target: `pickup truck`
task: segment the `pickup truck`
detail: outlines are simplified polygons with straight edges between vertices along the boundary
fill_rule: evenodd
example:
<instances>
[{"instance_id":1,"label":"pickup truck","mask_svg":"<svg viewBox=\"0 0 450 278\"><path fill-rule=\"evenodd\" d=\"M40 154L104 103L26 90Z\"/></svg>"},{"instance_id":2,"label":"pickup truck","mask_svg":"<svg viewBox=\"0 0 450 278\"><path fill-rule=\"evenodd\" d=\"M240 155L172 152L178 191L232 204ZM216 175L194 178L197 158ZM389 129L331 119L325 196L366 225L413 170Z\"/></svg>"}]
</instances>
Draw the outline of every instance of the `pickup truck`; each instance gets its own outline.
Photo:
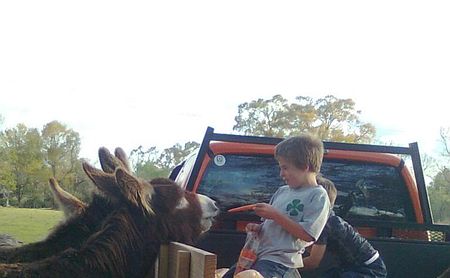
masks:
<instances>
[{"instance_id":1,"label":"pickup truck","mask_svg":"<svg viewBox=\"0 0 450 278\"><path fill-rule=\"evenodd\" d=\"M450 226L433 224L432 216L420 159L418 144L412 143L405 147L329 142L324 142L325 150L321 173L334 182L338 190L334 211L355 227L359 233L366 237L380 253L388 269L388 277L436 277L450 266ZM280 142L282 138L236 135L215 133L213 128L208 127L200 147L172 170L170 177L187 190L207 195L216 201L221 211L213 228L197 242L196 246L216 254L218 267L228 267L236 262L245 239L244 228L248 222L260 223L260 218L251 211L228 213L228 209L258 202L268 202L271 196L283 182L279 175L279 167L273 155L275 145ZM301 272L302 277L315 277L321 272L320 268L314 271Z\"/></svg>"}]
</instances>

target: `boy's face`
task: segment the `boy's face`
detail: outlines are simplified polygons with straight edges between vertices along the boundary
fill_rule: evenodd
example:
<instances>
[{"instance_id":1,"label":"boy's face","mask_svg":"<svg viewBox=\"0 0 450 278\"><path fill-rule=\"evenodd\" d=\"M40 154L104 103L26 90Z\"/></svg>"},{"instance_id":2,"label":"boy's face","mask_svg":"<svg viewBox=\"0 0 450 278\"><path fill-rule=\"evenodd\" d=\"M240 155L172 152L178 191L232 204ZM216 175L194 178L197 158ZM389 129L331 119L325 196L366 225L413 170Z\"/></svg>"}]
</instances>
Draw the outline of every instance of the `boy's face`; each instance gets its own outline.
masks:
<instances>
[{"instance_id":1,"label":"boy's face","mask_svg":"<svg viewBox=\"0 0 450 278\"><path fill-rule=\"evenodd\" d=\"M297 167L282 157L277 158L280 169L280 176L286 183L288 185L292 188L295 188L303 186L307 184L307 177L308 169L302 169Z\"/></svg>"}]
</instances>

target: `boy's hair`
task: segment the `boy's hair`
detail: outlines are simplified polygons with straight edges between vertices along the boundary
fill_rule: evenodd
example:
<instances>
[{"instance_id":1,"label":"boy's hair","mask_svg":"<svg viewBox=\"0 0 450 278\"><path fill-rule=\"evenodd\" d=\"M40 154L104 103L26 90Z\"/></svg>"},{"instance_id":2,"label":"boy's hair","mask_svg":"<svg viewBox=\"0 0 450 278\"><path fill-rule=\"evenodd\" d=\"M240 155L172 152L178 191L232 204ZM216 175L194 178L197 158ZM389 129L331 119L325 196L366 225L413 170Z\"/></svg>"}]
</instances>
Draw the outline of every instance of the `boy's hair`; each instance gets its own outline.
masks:
<instances>
[{"instance_id":1,"label":"boy's hair","mask_svg":"<svg viewBox=\"0 0 450 278\"><path fill-rule=\"evenodd\" d=\"M330 202L331 206L333 206L335 202L337 195L337 190L333 182L330 180L324 177L320 174L319 173L316 177L316 180L319 185L323 185L322 186L326 191L328 195Z\"/></svg>"},{"instance_id":2,"label":"boy's hair","mask_svg":"<svg viewBox=\"0 0 450 278\"><path fill-rule=\"evenodd\" d=\"M303 169L309 167L309 171L319 173L321 167L323 156L324 151L323 142L317 137L310 134L301 134L303 135L288 138L276 145L275 150L275 159L281 157L285 159L297 167Z\"/></svg>"}]
</instances>

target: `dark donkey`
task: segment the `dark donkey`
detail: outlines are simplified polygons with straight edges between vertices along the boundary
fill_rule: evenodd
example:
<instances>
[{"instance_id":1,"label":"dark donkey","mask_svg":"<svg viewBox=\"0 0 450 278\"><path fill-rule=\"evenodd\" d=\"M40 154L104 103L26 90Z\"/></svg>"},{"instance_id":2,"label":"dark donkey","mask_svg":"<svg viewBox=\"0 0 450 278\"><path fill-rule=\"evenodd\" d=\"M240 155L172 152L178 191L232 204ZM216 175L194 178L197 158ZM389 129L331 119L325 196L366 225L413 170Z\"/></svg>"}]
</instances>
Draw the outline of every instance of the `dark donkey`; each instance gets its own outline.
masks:
<instances>
[{"instance_id":1,"label":"dark donkey","mask_svg":"<svg viewBox=\"0 0 450 278\"><path fill-rule=\"evenodd\" d=\"M19 260L15 263L0 264L0 277L145 277L152 268L158 254L161 243L172 241L191 243L203 232L210 228L213 217L217 215L218 210L213 201L207 197L186 192L169 179L155 179L149 182L143 181L137 178L130 173L124 159L120 159L120 155L112 156L107 149L101 148L99 154L103 172L83 162L84 170L98 188L108 195L111 211L105 214L98 224L92 226L89 235L74 246L67 243L64 249L55 251L45 258L26 262ZM84 209L84 213L90 210L91 205Z\"/></svg>"},{"instance_id":2,"label":"dark donkey","mask_svg":"<svg viewBox=\"0 0 450 278\"><path fill-rule=\"evenodd\" d=\"M29 262L49 257L70 248L80 249L81 247L92 234L98 230L106 217L106 216L122 205L115 200L111 200L109 192L94 192L91 203L88 206L69 193L64 191L59 185L55 179L50 179L49 184L55 199L59 206L64 212L66 220L55 227L45 240L14 248L0 248L0 263ZM115 164L128 169L128 164L125 154L122 149L117 148L116 153ZM107 168L110 163L107 159L106 150L100 148L99 153L100 160L103 168Z\"/></svg>"}]
</instances>

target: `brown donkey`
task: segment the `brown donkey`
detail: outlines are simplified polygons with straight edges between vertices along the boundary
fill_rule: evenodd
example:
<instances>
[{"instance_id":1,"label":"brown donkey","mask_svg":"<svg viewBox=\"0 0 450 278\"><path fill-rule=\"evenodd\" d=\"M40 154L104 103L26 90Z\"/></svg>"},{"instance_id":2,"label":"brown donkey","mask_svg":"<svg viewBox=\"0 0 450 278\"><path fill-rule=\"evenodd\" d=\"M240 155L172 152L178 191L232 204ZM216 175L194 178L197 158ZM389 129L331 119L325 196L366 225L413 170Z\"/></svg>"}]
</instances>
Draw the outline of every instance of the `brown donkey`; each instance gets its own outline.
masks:
<instances>
[{"instance_id":1,"label":"brown donkey","mask_svg":"<svg viewBox=\"0 0 450 278\"><path fill-rule=\"evenodd\" d=\"M56 201L64 213L66 220L55 227L45 240L14 248L0 248L0 263L29 262L49 257L70 248L79 249L89 236L98 230L104 219L121 204L111 201L111 198L107 192L94 192L92 201L88 206L69 193L63 190L59 185L56 180L52 178L49 182L50 188ZM118 148L116 151L116 158L114 158L115 164L128 167L128 163L122 149ZM108 151L105 149L99 149L99 156L104 157L103 153ZM104 163L104 158L100 160L103 167L110 167Z\"/></svg>"},{"instance_id":2,"label":"brown donkey","mask_svg":"<svg viewBox=\"0 0 450 278\"><path fill-rule=\"evenodd\" d=\"M65 241L60 244L64 247L49 247L53 250L42 256L35 255L36 250L17 251L22 256L11 256L11 252L6 255L8 263L0 265L0 277L145 277L154 265L161 243L172 241L191 243L210 227L213 219L219 212L213 201L207 197L186 192L169 179L155 179L149 182L141 180L130 173L123 151L116 149L116 156L112 156L106 148L100 148L99 155L103 171L83 162L83 167L86 173L94 183L108 198L98 196L104 203L106 212L97 217L92 217L88 224L82 221L95 204L95 197L92 203L62 225L42 243L44 249L53 236L60 233L61 227L65 227L65 231L61 232ZM77 219L84 224L80 227L71 222ZM15 250L25 250L26 245ZM57 245L59 239L52 242Z\"/></svg>"}]
</instances>

